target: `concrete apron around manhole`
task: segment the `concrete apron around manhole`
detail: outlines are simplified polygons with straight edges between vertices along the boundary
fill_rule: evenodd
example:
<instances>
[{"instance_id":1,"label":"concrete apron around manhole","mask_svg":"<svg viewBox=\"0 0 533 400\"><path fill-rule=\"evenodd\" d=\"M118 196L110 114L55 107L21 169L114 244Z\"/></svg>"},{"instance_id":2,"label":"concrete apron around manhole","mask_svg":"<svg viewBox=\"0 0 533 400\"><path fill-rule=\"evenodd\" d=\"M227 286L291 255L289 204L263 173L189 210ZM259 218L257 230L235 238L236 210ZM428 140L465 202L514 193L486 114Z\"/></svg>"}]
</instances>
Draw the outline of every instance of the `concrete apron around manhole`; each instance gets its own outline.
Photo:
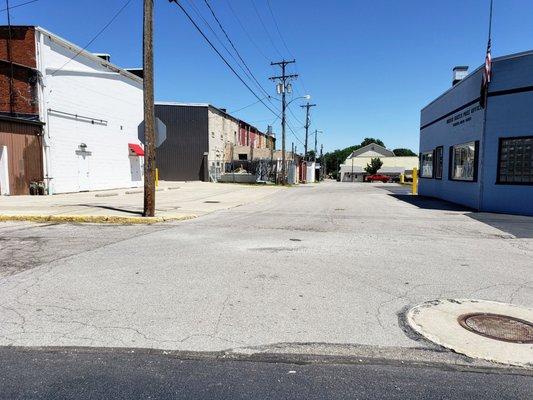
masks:
<instances>
[{"instance_id":1,"label":"concrete apron around manhole","mask_svg":"<svg viewBox=\"0 0 533 400\"><path fill-rule=\"evenodd\" d=\"M412 308L407 314L407 321L414 330L429 340L442 346L467 356L512 365L533 368L533 310L508 304L490 301L467 299L441 299L427 302Z\"/></svg>"}]
</instances>

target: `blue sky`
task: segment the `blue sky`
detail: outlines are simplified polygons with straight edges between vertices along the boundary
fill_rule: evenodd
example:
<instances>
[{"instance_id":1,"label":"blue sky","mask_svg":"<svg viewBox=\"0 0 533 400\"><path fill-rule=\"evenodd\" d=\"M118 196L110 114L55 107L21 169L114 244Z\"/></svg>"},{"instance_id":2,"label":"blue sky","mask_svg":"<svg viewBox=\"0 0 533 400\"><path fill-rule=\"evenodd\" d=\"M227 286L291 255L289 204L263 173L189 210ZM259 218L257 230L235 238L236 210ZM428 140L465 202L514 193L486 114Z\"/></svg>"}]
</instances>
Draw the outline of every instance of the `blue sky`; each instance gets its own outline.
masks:
<instances>
[{"instance_id":1,"label":"blue sky","mask_svg":"<svg viewBox=\"0 0 533 400\"><path fill-rule=\"evenodd\" d=\"M401 147L418 148L419 110L451 85L451 68L456 65L470 65L472 69L483 63L487 34L488 0L377 0L369 1L347 0L269 0L287 49L280 38L266 0L253 0L260 15L260 20L250 0L209 0L237 48L264 88L275 96L275 86L266 78L279 73L268 61L294 57L298 63L289 72L299 72L300 78L295 81L295 97L309 93L318 105L313 111L311 128L325 131L321 139L326 150L350 146L369 136L381 138L389 148ZM253 103L255 99L212 51L177 7L166 0L156 0L156 98L163 101L206 102L232 111ZM85 45L127 0L40 0L12 10L12 23L40 25L79 45ZM533 49L533 2L529 0L495 0L493 31L493 56ZM126 67L141 66L142 0L133 0L111 26L89 47L89 51L110 53L115 64ZM243 110L235 115L262 128L274 122L275 133L280 131L279 120L260 103ZM211 33L195 13L196 9L217 29L203 0L181 0L211 38ZM289 122L302 141L303 137L301 100L295 100ZM300 150L304 146L289 132L288 147L293 140ZM244 32L228 5L228 1L248 32ZM13 7L28 0L10 0ZM0 16L5 24L5 11Z\"/></svg>"}]
</instances>

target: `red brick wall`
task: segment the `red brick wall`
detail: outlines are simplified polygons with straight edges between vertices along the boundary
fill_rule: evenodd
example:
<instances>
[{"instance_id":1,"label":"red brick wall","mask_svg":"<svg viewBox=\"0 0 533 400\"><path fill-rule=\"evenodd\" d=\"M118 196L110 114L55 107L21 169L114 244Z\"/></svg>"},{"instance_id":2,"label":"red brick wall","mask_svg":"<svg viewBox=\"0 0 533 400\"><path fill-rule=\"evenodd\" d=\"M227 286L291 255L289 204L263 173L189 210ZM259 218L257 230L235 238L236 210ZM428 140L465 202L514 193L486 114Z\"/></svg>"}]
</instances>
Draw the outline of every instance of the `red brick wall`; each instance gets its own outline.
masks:
<instances>
[{"instance_id":1,"label":"red brick wall","mask_svg":"<svg viewBox=\"0 0 533 400\"><path fill-rule=\"evenodd\" d=\"M11 54L11 61L15 63L13 67L14 71L14 91L13 112L19 114L31 114L38 115L37 80L37 75L32 69L26 68L24 66L36 68L35 30L33 27L12 27ZM8 41L9 35L8 28L4 26L0 28L0 112L8 113L11 111L10 96L10 85L11 67L8 61Z\"/></svg>"}]
</instances>

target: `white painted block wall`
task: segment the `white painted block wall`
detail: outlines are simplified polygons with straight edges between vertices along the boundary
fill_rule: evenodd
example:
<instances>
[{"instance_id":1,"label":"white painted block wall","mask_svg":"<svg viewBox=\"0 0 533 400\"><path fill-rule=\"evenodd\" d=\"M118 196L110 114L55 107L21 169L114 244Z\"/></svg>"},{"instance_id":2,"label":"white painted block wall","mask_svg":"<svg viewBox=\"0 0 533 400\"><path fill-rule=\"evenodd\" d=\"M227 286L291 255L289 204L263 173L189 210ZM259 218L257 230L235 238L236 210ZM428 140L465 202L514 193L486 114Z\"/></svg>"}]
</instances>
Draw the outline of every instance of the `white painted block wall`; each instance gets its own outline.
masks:
<instances>
[{"instance_id":1,"label":"white painted block wall","mask_svg":"<svg viewBox=\"0 0 533 400\"><path fill-rule=\"evenodd\" d=\"M50 169L49 174L53 179L49 182L53 193L75 192L80 190L79 168L79 145L84 142L89 153L89 190L99 190L142 186L142 157L131 156L128 143L139 144L137 128L143 117L143 99L142 80L120 74L103 65L99 60L95 60L82 54L70 62L67 61L77 53L76 49L68 49L51 37L37 30L37 40L41 63L40 69L44 76L44 113L42 117L46 124L47 141L50 146L48 165ZM105 123L92 123L90 119L78 117L71 117L48 110L53 110L106 121ZM55 72L59 67L63 67L60 71Z\"/></svg>"}]
</instances>

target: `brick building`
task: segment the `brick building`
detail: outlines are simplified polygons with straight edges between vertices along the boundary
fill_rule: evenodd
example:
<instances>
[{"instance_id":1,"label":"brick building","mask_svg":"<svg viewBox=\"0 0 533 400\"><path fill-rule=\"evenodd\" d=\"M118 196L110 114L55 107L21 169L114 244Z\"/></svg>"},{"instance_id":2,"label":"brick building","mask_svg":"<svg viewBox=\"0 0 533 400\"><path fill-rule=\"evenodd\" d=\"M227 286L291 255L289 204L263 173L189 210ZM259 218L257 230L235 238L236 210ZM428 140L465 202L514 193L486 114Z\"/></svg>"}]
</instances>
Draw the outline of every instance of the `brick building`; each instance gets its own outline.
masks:
<instances>
[{"instance_id":1,"label":"brick building","mask_svg":"<svg viewBox=\"0 0 533 400\"><path fill-rule=\"evenodd\" d=\"M36 65L35 30L31 27L18 27L10 30L6 27L0 27L0 194L9 195L16 195L29 194L32 184L43 181L43 165L42 128L43 124L39 119L37 84L39 74Z\"/></svg>"}]
</instances>

